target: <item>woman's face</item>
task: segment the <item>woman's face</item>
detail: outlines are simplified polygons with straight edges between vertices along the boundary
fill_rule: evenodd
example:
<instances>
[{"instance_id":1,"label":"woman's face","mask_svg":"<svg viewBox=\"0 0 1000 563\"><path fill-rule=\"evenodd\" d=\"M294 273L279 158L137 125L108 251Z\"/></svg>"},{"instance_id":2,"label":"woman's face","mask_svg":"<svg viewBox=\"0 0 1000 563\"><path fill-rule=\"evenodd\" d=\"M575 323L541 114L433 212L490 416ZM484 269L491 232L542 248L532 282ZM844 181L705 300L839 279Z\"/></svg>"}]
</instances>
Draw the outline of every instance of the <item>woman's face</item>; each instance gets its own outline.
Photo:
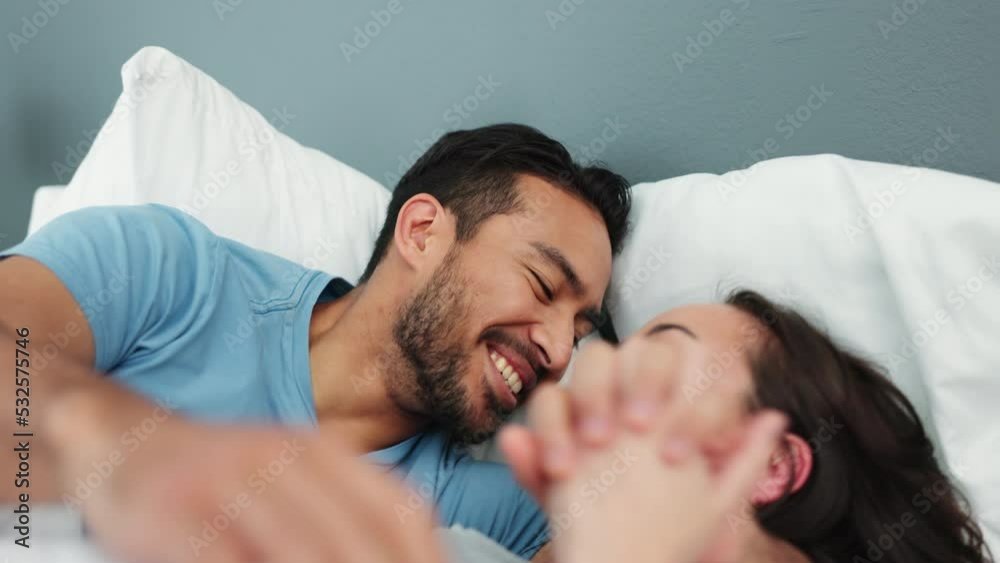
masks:
<instances>
[{"instance_id":1,"label":"woman's face","mask_svg":"<svg viewBox=\"0 0 1000 563\"><path fill-rule=\"evenodd\" d=\"M733 306L719 304L685 305L657 316L627 340L644 339L647 343L665 347L671 356L684 359L692 373L687 374L684 390L686 394L696 396L718 386L747 395L748 400L753 394L753 384L750 358L763 343L767 333L763 324L752 316Z\"/></svg>"},{"instance_id":2,"label":"woman's face","mask_svg":"<svg viewBox=\"0 0 1000 563\"><path fill-rule=\"evenodd\" d=\"M694 403L701 394L715 392L733 392L747 398L747 405L754 392L751 359L764 343L768 333L764 324L745 312L729 305L713 304L680 307L658 315L627 340L626 345L636 339L643 339L645 344L665 348L663 353L685 364L683 392ZM736 554L745 552L754 535L761 533L752 512L740 511L736 526L731 523L719 536L701 562L736 560ZM747 499L748 504L764 504L781 495L785 488L789 474L779 470L773 461L768 474L759 481ZM726 449L708 453L709 464L718 468L726 462ZM803 479L797 479L796 486L801 486Z\"/></svg>"}]
</instances>

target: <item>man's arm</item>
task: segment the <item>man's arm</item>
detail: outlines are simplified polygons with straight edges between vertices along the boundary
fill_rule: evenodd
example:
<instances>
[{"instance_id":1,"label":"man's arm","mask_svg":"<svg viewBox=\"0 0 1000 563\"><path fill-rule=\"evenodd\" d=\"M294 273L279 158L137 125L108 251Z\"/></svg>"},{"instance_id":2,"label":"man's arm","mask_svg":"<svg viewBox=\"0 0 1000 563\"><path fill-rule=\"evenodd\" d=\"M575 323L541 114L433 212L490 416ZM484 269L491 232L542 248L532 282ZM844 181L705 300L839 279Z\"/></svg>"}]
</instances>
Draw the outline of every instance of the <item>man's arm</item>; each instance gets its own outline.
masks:
<instances>
[{"instance_id":1,"label":"man's arm","mask_svg":"<svg viewBox=\"0 0 1000 563\"><path fill-rule=\"evenodd\" d=\"M79 456L66 457L58 442L80 426L87 425L93 438L103 438L110 450L124 431L157 413L157 407L102 373L127 359L133 346L183 307L199 307L199 283L212 276L216 265L208 258L217 253L218 239L202 225L176 211L158 206L87 208L61 216L18 245L3 252L0 267L0 357L8 356L11 363L0 387L0 444L5 452L26 445L30 452L0 456L0 469L8 476L28 460L30 476L0 480L0 500L14 500L27 491L33 500L52 500L63 491L55 485L60 476L72 484L77 477L85 480L95 468L86 463L78 463L78 469L67 471L66 462L79 462ZM168 268L165 263L182 263L180 257L200 258L202 268ZM179 416L171 416L159 426L173 426ZM108 453L91 462L103 464ZM69 447L82 446L75 440Z\"/></svg>"},{"instance_id":2,"label":"man's arm","mask_svg":"<svg viewBox=\"0 0 1000 563\"><path fill-rule=\"evenodd\" d=\"M184 308L198 308L205 295L192 280L197 276L213 277L218 239L193 219L160 206L91 208L59 217L0 260L0 353L8 367L0 388L0 472L0 502L15 500L17 505L58 498L79 505L92 535L108 553L125 560L210 563L244 561L401 561L441 563L429 510L416 511L402 527L392 508L407 503L401 486L362 463L335 436L273 428L241 428L196 424L173 412L164 418L159 408L99 372L126 360L136 342L162 325L161 320ZM157 426L136 449L124 447L125 431L153 417ZM112 271L119 267L137 276L124 287L114 283ZM180 258L198 254L198 268L177 267Z\"/></svg>"},{"instance_id":3,"label":"man's arm","mask_svg":"<svg viewBox=\"0 0 1000 563\"><path fill-rule=\"evenodd\" d=\"M0 456L3 479L0 488L0 502L12 502L27 492L34 501L58 499L62 491L57 482L58 452L54 439L61 435L61 425L72 424L86 404L88 413L108 418L108 424L123 431L136 421L140 421L156 408L151 403L94 372L94 348L92 332L75 299L53 272L35 260L20 255L0 260L0 353L8 357L8 371L5 384L0 387L0 413L7 411L0 422L4 455ZM11 478L19 473L20 458L9 453L26 442L29 448L29 474L20 478Z\"/></svg>"}]
</instances>

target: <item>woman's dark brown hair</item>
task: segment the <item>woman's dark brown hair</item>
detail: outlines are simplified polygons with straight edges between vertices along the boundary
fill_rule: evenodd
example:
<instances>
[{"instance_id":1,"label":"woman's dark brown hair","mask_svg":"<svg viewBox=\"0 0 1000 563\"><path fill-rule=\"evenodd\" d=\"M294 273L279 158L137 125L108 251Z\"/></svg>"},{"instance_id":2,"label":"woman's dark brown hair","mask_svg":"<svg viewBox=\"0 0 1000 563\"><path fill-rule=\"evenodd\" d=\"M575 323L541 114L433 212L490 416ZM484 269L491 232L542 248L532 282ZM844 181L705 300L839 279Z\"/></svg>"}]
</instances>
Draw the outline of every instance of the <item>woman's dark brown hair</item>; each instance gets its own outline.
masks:
<instances>
[{"instance_id":1,"label":"woman's dark brown hair","mask_svg":"<svg viewBox=\"0 0 1000 563\"><path fill-rule=\"evenodd\" d=\"M992 560L979 527L970 514L968 502L944 474L935 459L933 447L911 403L872 363L844 350L797 313L773 303L755 292L743 290L729 296L727 303L754 317L767 329L752 362L756 406L777 409L789 416L789 431L810 442L814 458L812 472L802 489L758 510L758 519L768 532L798 547L816 562L945 563L984 563Z\"/></svg>"}]
</instances>

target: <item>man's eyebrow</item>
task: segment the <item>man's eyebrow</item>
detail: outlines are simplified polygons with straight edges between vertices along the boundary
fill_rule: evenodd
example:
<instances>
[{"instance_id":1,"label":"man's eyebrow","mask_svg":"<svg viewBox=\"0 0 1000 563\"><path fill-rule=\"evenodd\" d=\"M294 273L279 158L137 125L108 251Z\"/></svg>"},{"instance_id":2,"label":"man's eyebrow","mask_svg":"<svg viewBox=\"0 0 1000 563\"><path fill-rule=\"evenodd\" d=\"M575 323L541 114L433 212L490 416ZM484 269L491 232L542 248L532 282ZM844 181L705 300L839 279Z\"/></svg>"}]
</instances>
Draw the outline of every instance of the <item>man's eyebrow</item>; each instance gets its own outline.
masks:
<instances>
[{"instance_id":1,"label":"man's eyebrow","mask_svg":"<svg viewBox=\"0 0 1000 563\"><path fill-rule=\"evenodd\" d=\"M581 296L585 294L585 290L581 281L575 270L561 251L552 246L542 242L534 242L530 244L546 261L560 269L573 291L577 296Z\"/></svg>"},{"instance_id":2,"label":"man's eyebrow","mask_svg":"<svg viewBox=\"0 0 1000 563\"><path fill-rule=\"evenodd\" d=\"M660 323L652 327L646 332L645 337L649 337L658 333L670 330L678 330L684 333L693 339L698 340L697 336L689 329L682 325L667 323Z\"/></svg>"},{"instance_id":3,"label":"man's eyebrow","mask_svg":"<svg viewBox=\"0 0 1000 563\"><path fill-rule=\"evenodd\" d=\"M577 297L581 297L586 294L586 290L579 276L564 254L558 249L548 244L536 241L530 244L540 255L546 261L558 268L566 279L572 291ZM595 326L598 326L602 317L602 312L600 308L596 307L590 307L581 313Z\"/></svg>"}]
</instances>

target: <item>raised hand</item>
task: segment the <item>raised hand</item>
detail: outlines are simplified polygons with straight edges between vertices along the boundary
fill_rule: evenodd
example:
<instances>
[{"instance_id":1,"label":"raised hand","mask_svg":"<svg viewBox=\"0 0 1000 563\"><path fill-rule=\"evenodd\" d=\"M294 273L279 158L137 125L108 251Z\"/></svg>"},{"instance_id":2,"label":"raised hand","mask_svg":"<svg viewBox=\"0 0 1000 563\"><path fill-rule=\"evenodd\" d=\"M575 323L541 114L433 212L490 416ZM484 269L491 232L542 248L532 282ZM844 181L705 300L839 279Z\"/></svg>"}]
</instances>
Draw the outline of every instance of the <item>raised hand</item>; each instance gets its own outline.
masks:
<instances>
[{"instance_id":1,"label":"raised hand","mask_svg":"<svg viewBox=\"0 0 1000 563\"><path fill-rule=\"evenodd\" d=\"M601 344L588 347L581 355L570 388L549 386L538 390L528 410L532 430L518 426L504 431L500 441L520 481L539 497L550 516L556 560L574 563L624 561L645 562L694 561L717 540L727 512L735 511L765 467L785 425L783 416L772 412L747 415L741 406L728 405L737 395L720 388L719 398L696 402L680 401L666 389L646 397L656 407L650 412L635 413L628 407L636 386L649 386L658 369L664 381L681 381L700 360L694 348L688 356L673 350L671 358L657 358L653 347L634 346L617 349ZM693 439L700 437L717 449L720 442L704 432L716 425L726 425L725 451L710 459ZM704 423L684 429L689 414L698 415L699 407L711 410L700 414ZM586 411L597 403L602 422L594 423ZM728 408L736 410L732 415L718 411Z\"/></svg>"}]
</instances>

